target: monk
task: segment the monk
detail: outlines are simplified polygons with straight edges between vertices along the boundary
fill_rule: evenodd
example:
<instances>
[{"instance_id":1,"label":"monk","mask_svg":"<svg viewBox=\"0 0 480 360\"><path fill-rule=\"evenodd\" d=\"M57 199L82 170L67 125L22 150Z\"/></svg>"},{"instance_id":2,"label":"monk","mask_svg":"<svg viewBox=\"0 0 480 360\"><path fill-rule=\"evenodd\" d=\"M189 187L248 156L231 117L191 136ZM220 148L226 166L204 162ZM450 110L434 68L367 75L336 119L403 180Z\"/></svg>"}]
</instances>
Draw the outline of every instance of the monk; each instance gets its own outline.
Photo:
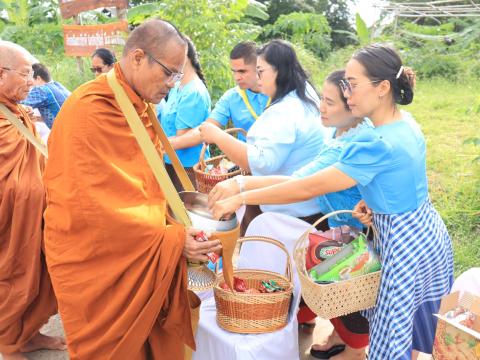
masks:
<instances>
[{"instance_id":1,"label":"monk","mask_svg":"<svg viewBox=\"0 0 480 360\"><path fill-rule=\"evenodd\" d=\"M107 81L107 75L101 75L94 80L79 87L65 102L56 119L49 140L49 158L44 177L47 193L47 208L45 214L45 240L47 261L65 330L70 358L76 360L126 359L130 360L153 359L183 359L185 345L195 349L187 290L186 259L207 261L206 253L221 250L220 241L198 242L194 238L198 230L183 227L170 218L163 190L157 182L121 110ZM113 71L159 151L161 147L147 114L149 103L158 103L181 78L186 58L187 45L183 37L172 24L160 20L150 20L137 27L128 37L120 63L115 64Z\"/></svg>"},{"instance_id":2,"label":"monk","mask_svg":"<svg viewBox=\"0 0 480 360\"><path fill-rule=\"evenodd\" d=\"M56 311L57 306L42 250L42 216L45 206L45 194L42 182L42 174L45 160L40 153L17 129L7 118L5 112L0 110L0 352L5 360L16 360L27 359L22 353L42 349L66 349L63 339L44 336L38 331ZM32 132L36 135L33 123L24 109L17 103L26 98L33 84L32 57L24 48L10 42L0 41L0 102Z\"/></svg>"}]
</instances>

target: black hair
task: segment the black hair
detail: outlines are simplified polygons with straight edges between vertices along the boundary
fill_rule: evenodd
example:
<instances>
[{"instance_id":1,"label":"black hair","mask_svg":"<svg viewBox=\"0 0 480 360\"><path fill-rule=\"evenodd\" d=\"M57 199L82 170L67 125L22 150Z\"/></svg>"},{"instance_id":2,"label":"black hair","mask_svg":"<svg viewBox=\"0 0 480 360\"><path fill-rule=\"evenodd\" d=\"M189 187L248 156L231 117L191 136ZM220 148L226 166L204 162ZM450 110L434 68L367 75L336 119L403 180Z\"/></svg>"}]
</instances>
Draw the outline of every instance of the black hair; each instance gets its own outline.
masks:
<instances>
[{"instance_id":1,"label":"black hair","mask_svg":"<svg viewBox=\"0 0 480 360\"><path fill-rule=\"evenodd\" d=\"M367 77L372 81L381 81L385 80L390 81L394 102L403 105L411 104L414 95L413 90L414 80L408 76L407 71L403 70L402 60L395 50L387 45L381 44L371 44L355 52L352 58L359 62L365 69Z\"/></svg>"},{"instance_id":2,"label":"black hair","mask_svg":"<svg viewBox=\"0 0 480 360\"><path fill-rule=\"evenodd\" d=\"M185 36L184 35L185 40L187 43L188 50L187 51L187 56L191 63L197 75L202 81L205 85L206 86L207 85L206 80L199 62L198 54L194 45L192 41L189 37Z\"/></svg>"},{"instance_id":3,"label":"black hair","mask_svg":"<svg viewBox=\"0 0 480 360\"><path fill-rule=\"evenodd\" d=\"M257 47L255 42L251 41L245 41L241 42L234 47L230 53L230 60L243 59L245 64L249 64L256 63L257 55Z\"/></svg>"},{"instance_id":4,"label":"black hair","mask_svg":"<svg viewBox=\"0 0 480 360\"><path fill-rule=\"evenodd\" d=\"M92 58L96 56L98 57L102 60L104 64L108 66L112 66L117 60L113 52L106 48L97 48L90 57Z\"/></svg>"},{"instance_id":5,"label":"black hair","mask_svg":"<svg viewBox=\"0 0 480 360\"><path fill-rule=\"evenodd\" d=\"M344 105L345 109L350 111L350 109L347 102L347 98L345 97L342 89L340 85L340 83L345 77L345 70L337 70L330 73L325 80L327 82L332 84L336 86L340 96L340 98Z\"/></svg>"},{"instance_id":6,"label":"black hair","mask_svg":"<svg viewBox=\"0 0 480 360\"><path fill-rule=\"evenodd\" d=\"M36 63L32 65L33 73L33 77L35 78L40 77L43 81L47 82L47 83L51 81L51 76L49 71L46 66L40 63Z\"/></svg>"},{"instance_id":7,"label":"black hair","mask_svg":"<svg viewBox=\"0 0 480 360\"><path fill-rule=\"evenodd\" d=\"M311 97L307 95L307 84L308 82L318 96L318 92L310 81L308 75L301 65L291 44L287 41L275 39L269 42L261 47L257 53L260 56L277 71L276 84L276 93L272 100L272 104L279 101L290 92L294 90L300 99L312 107L318 112L318 105Z\"/></svg>"}]
</instances>

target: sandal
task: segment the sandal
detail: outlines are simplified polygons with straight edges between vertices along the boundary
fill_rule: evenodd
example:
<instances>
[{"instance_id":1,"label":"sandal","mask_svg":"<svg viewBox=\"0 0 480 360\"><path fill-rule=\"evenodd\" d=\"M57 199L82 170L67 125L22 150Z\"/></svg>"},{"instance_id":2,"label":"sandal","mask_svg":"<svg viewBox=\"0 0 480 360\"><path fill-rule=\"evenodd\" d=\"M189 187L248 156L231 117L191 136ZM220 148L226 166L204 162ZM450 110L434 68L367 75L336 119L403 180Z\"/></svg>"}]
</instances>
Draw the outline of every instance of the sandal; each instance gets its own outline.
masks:
<instances>
[{"instance_id":1,"label":"sandal","mask_svg":"<svg viewBox=\"0 0 480 360\"><path fill-rule=\"evenodd\" d=\"M310 351L310 355L315 358L322 359L329 359L329 358L339 354L340 353L345 350L345 345L335 345L330 348L331 349L325 350L318 350L311 348Z\"/></svg>"}]
</instances>

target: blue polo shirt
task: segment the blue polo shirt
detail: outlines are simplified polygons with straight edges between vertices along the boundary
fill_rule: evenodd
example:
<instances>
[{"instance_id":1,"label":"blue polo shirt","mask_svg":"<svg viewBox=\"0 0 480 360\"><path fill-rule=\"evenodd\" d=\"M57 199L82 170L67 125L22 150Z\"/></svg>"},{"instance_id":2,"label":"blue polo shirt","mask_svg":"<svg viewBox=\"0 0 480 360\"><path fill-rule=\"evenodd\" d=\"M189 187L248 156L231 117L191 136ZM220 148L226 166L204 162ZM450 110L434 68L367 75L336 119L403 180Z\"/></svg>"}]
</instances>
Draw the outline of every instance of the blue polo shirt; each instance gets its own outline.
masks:
<instances>
[{"instance_id":1,"label":"blue polo shirt","mask_svg":"<svg viewBox=\"0 0 480 360\"><path fill-rule=\"evenodd\" d=\"M426 171L426 149L424 137L419 126L409 113L403 113L402 119L392 123L369 129L363 129L343 150L338 161L334 166L355 180L362 197L370 208L375 212L381 214L398 214L414 210L421 206L428 197L428 189Z\"/></svg>"},{"instance_id":2,"label":"blue polo shirt","mask_svg":"<svg viewBox=\"0 0 480 360\"><path fill-rule=\"evenodd\" d=\"M182 88L178 82L175 87L170 90L167 102L161 105L160 120L163 129L168 137L175 136L178 130L195 128L201 124L208 116L210 110L211 104L210 96L204 83L200 79L196 78L186 84ZM199 155L202 147L202 143L193 147L175 150L181 162L184 167L191 167L199 162ZM171 160L165 154L165 162L171 165Z\"/></svg>"},{"instance_id":3,"label":"blue polo shirt","mask_svg":"<svg viewBox=\"0 0 480 360\"><path fill-rule=\"evenodd\" d=\"M226 126L229 120L232 120L234 127L241 128L248 132L255 120L238 91L238 87L228 89L220 99L219 99L209 117L219 122L222 126ZM256 93L248 89L246 91L247 98L258 117L262 114L268 102L269 97L261 93ZM240 133L239 139L245 141L245 137Z\"/></svg>"}]
</instances>

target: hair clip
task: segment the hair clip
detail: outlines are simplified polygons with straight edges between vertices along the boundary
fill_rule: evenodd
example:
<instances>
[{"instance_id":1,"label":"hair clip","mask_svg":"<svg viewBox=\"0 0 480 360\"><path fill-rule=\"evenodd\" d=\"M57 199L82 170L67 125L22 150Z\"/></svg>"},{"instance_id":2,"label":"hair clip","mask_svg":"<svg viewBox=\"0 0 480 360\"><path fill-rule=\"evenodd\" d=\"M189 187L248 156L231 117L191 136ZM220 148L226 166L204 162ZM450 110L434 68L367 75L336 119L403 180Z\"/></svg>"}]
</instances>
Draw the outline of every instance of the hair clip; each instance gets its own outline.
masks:
<instances>
[{"instance_id":1,"label":"hair clip","mask_svg":"<svg viewBox=\"0 0 480 360\"><path fill-rule=\"evenodd\" d=\"M399 78L401 75L404 69L403 65L402 65L399 70L398 73L397 73L395 78L398 79L399 79Z\"/></svg>"}]
</instances>

